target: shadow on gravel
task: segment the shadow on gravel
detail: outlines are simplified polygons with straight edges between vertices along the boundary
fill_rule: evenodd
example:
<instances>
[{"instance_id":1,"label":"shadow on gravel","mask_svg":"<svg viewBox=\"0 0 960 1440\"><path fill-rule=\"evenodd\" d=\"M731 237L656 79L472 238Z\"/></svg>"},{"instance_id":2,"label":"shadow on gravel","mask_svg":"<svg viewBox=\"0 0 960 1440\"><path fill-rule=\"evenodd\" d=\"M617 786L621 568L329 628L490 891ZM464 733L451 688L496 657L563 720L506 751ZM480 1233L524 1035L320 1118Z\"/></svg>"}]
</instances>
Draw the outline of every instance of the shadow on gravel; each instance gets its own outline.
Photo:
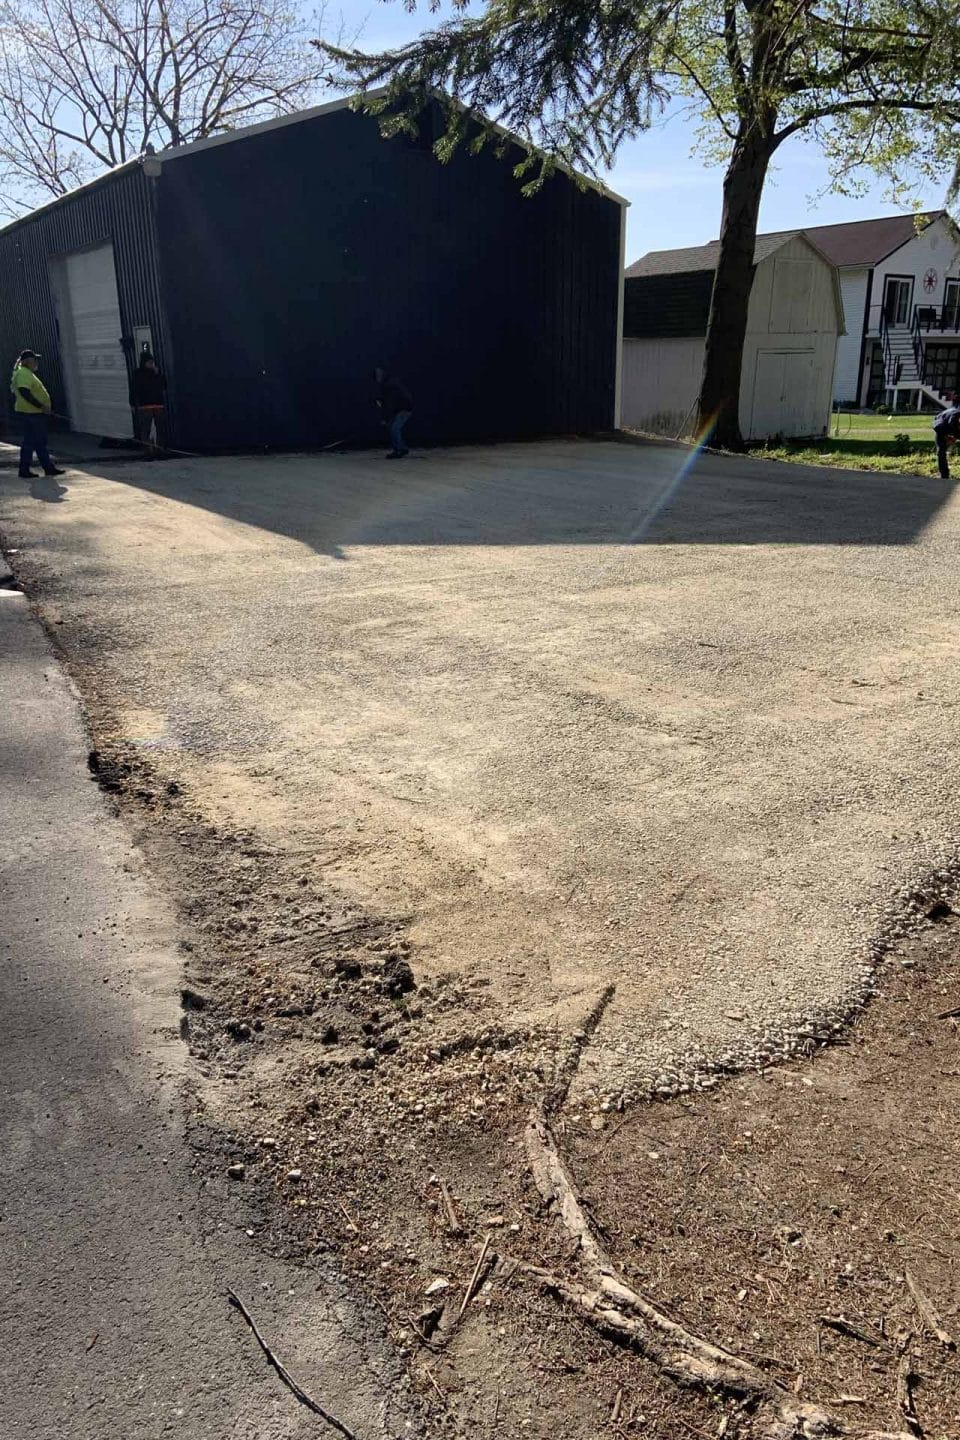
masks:
<instances>
[{"instance_id":1,"label":"shadow on gravel","mask_svg":"<svg viewBox=\"0 0 960 1440\"><path fill-rule=\"evenodd\" d=\"M695 454L681 447L606 442L557 444L414 453L402 466L388 466L378 453L319 456L242 457L111 468L110 479L306 543L319 553L341 556L343 546L499 546L676 544L910 545L920 536L953 489L938 479L792 466L745 456Z\"/></svg>"}]
</instances>

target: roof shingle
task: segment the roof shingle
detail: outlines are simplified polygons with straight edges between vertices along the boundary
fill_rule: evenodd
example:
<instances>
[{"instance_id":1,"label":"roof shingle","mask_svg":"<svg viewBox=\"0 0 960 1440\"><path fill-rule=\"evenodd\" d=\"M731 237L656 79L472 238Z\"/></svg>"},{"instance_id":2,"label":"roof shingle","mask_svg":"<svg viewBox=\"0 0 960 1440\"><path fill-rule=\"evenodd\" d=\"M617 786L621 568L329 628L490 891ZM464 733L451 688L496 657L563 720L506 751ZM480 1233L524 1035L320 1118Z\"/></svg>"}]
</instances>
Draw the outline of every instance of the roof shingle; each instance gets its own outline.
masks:
<instances>
[{"instance_id":1,"label":"roof shingle","mask_svg":"<svg viewBox=\"0 0 960 1440\"><path fill-rule=\"evenodd\" d=\"M669 275L707 271L712 273L716 268L719 252L719 240L701 246L670 250L649 252L625 271L627 278L657 275ZM754 264L758 264L791 239L805 232L798 230L783 232L777 232L757 237L754 254Z\"/></svg>"},{"instance_id":2,"label":"roof shingle","mask_svg":"<svg viewBox=\"0 0 960 1440\"><path fill-rule=\"evenodd\" d=\"M946 214L944 209L916 215L910 214L824 226L811 226L785 232L772 232L757 237L753 263L758 264L795 235L805 235L830 263L838 267L875 265L912 238L917 232L917 226L924 228ZM649 252L626 270L626 277L681 274L715 269L719 252L719 240L701 246Z\"/></svg>"}]
</instances>

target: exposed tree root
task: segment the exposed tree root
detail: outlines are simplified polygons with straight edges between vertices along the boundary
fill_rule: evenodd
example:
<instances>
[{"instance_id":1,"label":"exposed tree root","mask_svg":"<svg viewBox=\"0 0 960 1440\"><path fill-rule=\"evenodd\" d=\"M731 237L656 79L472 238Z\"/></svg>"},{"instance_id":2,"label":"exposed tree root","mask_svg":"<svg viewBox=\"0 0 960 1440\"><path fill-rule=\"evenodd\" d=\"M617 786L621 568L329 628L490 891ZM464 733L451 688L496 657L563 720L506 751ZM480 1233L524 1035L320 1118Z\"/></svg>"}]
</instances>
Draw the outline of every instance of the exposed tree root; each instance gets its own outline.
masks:
<instances>
[{"instance_id":1,"label":"exposed tree root","mask_svg":"<svg viewBox=\"0 0 960 1440\"><path fill-rule=\"evenodd\" d=\"M823 1437L857 1434L859 1440L916 1440L905 1432L851 1432L837 1416L814 1404L805 1404L752 1364L696 1336L663 1313L622 1281L592 1230L555 1142L544 1106L534 1107L524 1136L532 1174L543 1199L552 1208L575 1244L580 1275L577 1280L564 1279L532 1265L524 1270L544 1288L578 1310L602 1331L635 1347L679 1385L732 1395L755 1406L760 1432L769 1440L812 1440Z\"/></svg>"}]
</instances>

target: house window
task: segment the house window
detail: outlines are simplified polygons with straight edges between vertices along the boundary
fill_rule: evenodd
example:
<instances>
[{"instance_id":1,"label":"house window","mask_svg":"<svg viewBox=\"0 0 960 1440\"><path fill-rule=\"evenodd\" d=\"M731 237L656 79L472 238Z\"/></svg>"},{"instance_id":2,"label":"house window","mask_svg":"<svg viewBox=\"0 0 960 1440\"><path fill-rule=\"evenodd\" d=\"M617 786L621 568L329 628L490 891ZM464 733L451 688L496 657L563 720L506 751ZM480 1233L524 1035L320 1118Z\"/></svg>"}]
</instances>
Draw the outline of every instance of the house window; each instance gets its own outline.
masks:
<instances>
[{"instance_id":1,"label":"house window","mask_svg":"<svg viewBox=\"0 0 960 1440\"><path fill-rule=\"evenodd\" d=\"M942 394L957 392L960 388L960 345L952 344L928 344L925 351L924 364L924 381Z\"/></svg>"},{"instance_id":2,"label":"house window","mask_svg":"<svg viewBox=\"0 0 960 1440\"><path fill-rule=\"evenodd\" d=\"M960 287L960 278L948 278L945 284L945 290L942 323L942 330L955 330L960 329Z\"/></svg>"},{"instance_id":3,"label":"house window","mask_svg":"<svg viewBox=\"0 0 960 1440\"><path fill-rule=\"evenodd\" d=\"M914 281L912 277L890 276L886 278L884 292L884 316L888 325L899 326L909 324Z\"/></svg>"}]
</instances>

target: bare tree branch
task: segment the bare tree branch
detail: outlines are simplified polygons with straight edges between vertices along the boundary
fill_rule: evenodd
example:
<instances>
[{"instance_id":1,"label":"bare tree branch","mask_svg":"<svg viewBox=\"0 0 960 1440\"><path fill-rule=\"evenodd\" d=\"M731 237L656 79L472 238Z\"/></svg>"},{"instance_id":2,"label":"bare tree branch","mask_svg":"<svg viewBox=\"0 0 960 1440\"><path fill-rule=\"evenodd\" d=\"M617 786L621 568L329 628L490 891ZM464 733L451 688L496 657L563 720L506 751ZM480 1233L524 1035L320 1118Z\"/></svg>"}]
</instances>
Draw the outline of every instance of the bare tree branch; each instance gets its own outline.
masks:
<instances>
[{"instance_id":1,"label":"bare tree branch","mask_svg":"<svg viewBox=\"0 0 960 1440\"><path fill-rule=\"evenodd\" d=\"M320 62L305 26L287 0L0 0L0 208L12 213L65 192L104 169L120 164L147 149L180 145L235 126L239 122L289 112L309 102L317 87Z\"/></svg>"}]
</instances>

